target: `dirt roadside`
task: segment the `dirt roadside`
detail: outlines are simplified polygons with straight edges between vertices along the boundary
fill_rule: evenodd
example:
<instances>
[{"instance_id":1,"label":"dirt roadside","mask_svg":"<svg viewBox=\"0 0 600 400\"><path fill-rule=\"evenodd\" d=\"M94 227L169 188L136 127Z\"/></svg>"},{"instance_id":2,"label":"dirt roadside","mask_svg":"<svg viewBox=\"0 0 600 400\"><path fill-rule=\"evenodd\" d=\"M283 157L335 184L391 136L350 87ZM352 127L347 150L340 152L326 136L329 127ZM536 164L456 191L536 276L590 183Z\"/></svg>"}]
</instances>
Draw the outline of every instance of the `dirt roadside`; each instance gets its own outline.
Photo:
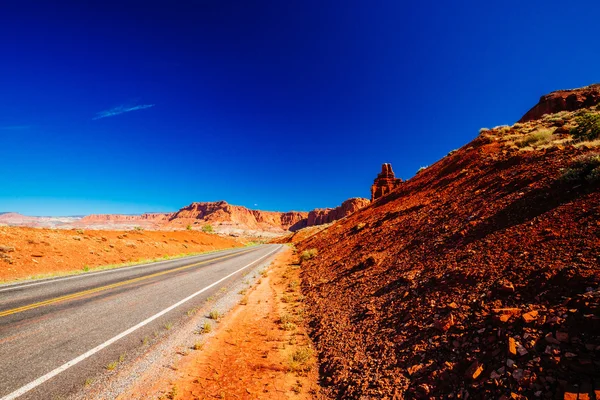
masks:
<instances>
[{"instance_id":1,"label":"dirt roadside","mask_svg":"<svg viewBox=\"0 0 600 400\"><path fill-rule=\"evenodd\" d=\"M177 378L167 381L159 381L152 387L143 386L142 381L128 392L121 395L120 399L146 398L156 393L164 393L160 398L171 399L324 399L320 392L315 354L303 323L303 297L300 292L299 265L295 264L296 257L291 248L280 254L239 304L219 321L215 334L197 346L198 350L194 351L174 365Z\"/></svg>"}]
</instances>

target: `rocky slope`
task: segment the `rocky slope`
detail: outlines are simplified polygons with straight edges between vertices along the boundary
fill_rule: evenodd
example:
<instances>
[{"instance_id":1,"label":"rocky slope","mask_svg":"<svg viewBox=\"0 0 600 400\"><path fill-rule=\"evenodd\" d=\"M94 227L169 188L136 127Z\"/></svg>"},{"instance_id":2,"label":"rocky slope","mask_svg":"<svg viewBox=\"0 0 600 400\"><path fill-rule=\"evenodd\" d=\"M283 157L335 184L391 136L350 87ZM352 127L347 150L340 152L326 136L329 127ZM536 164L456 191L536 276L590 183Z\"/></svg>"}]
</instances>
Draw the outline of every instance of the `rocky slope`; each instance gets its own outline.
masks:
<instances>
[{"instance_id":1,"label":"rocky slope","mask_svg":"<svg viewBox=\"0 0 600 400\"><path fill-rule=\"evenodd\" d=\"M600 398L600 150L598 141L576 142L568 132L577 124L577 112L562 109L561 113L542 116L519 124L483 131L474 141L432 165L375 202L299 243L299 250L318 249L318 256L303 263L304 287L313 337L319 351L322 373L331 396L341 398L451 398L470 399ZM569 93L579 98L589 89ZM596 107L586 112L600 114Z\"/></svg>"}]
</instances>

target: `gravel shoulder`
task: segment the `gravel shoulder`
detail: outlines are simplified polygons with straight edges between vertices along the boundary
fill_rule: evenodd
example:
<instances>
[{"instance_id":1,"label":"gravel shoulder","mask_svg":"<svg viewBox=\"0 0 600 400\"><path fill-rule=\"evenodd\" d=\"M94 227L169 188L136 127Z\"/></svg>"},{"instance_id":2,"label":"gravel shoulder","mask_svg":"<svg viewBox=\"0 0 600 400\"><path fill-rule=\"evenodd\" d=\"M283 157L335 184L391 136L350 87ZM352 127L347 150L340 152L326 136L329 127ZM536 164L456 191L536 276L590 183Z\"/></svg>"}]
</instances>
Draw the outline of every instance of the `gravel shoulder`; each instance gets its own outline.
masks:
<instances>
[{"instance_id":1,"label":"gravel shoulder","mask_svg":"<svg viewBox=\"0 0 600 400\"><path fill-rule=\"evenodd\" d=\"M261 273L272 261L276 253L233 278L214 288L202 302L182 311L180 317L171 318L161 329L147 332L146 336L141 340L137 349L126 354L123 360L115 360L116 366L89 380L73 383L82 386L80 390L68 399L92 399L139 398L157 398L163 394L159 390L153 392L149 391L142 396L135 396L135 387L149 388L158 381L174 379L177 375L178 363L192 353L195 346L213 336L217 330L218 322L208 316L214 311L223 316L236 305L244 297L239 293L255 284L261 277ZM203 333L206 325L211 327L211 333Z\"/></svg>"},{"instance_id":2,"label":"gravel shoulder","mask_svg":"<svg viewBox=\"0 0 600 400\"><path fill-rule=\"evenodd\" d=\"M137 365L146 365L145 369L123 371L123 375L119 399L139 399L156 398L179 399L230 398L265 399L322 399L318 382L318 373L312 345L304 327L303 316L304 311L299 284L299 266L293 262L298 259L290 248L285 248L269 266L259 265L245 278L249 281L231 286L222 297L198 311L197 318L154 351ZM222 315L217 322L207 317L212 310ZM202 326L207 323L211 324L211 333L202 333Z\"/></svg>"}]
</instances>

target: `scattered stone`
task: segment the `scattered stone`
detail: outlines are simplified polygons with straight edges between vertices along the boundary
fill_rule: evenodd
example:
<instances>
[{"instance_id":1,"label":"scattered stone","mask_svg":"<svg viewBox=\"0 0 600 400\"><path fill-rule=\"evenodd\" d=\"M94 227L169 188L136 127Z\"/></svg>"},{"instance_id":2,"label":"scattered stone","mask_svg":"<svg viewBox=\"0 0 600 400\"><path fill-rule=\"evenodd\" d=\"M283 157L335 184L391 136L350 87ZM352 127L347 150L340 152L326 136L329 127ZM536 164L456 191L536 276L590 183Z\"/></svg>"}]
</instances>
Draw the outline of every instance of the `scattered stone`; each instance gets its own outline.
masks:
<instances>
[{"instance_id":1,"label":"scattered stone","mask_svg":"<svg viewBox=\"0 0 600 400\"><path fill-rule=\"evenodd\" d=\"M538 315L538 311L536 311L534 310L522 315L522 318L525 323L531 323L533 322L537 319Z\"/></svg>"},{"instance_id":2,"label":"scattered stone","mask_svg":"<svg viewBox=\"0 0 600 400\"><path fill-rule=\"evenodd\" d=\"M513 293L515 290L514 286L511 282L503 280L498 282L498 290L503 293Z\"/></svg>"},{"instance_id":3,"label":"scattered stone","mask_svg":"<svg viewBox=\"0 0 600 400\"><path fill-rule=\"evenodd\" d=\"M0 245L0 252L3 253L14 252L15 250L16 249L12 246L10 246Z\"/></svg>"},{"instance_id":4,"label":"scattered stone","mask_svg":"<svg viewBox=\"0 0 600 400\"><path fill-rule=\"evenodd\" d=\"M568 333L559 331L557 331L556 334L556 339L560 342L568 342L569 338L569 337Z\"/></svg>"},{"instance_id":5,"label":"scattered stone","mask_svg":"<svg viewBox=\"0 0 600 400\"><path fill-rule=\"evenodd\" d=\"M438 319L434 323L434 327L439 330L443 332L445 332L449 330L454 324L454 318L452 314L449 314L447 317Z\"/></svg>"},{"instance_id":6,"label":"scattered stone","mask_svg":"<svg viewBox=\"0 0 600 400\"><path fill-rule=\"evenodd\" d=\"M525 347L519 344L517 347L517 354L518 352L519 356L523 356L527 354L528 354L528 352Z\"/></svg>"},{"instance_id":7,"label":"scattered stone","mask_svg":"<svg viewBox=\"0 0 600 400\"><path fill-rule=\"evenodd\" d=\"M421 364L417 364L412 366L407 369L409 375L412 376L416 374L418 372L423 368L423 365Z\"/></svg>"},{"instance_id":8,"label":"scattered stone","mask_svg":"<svg viewBox=\"0 0 600 400\"><path fill-rule=\"evenodd\" d=\"M484 369L484 365L477 361L474 361L470 366L465 373L465 376L470 379L475 380L480 376Z\"/></svg>"},{"instance_id":9,"label":"scattered stone","mask_svg":"<svg viewBox=\"0 0 600 400\"><path fill-rule=\"evenodd\" d=\"M517 352L517 345L515 340L511 337L509 337L508 340L508 353L513 356L516 356Z\"/></svg>"},{"instance_id":10,"label":"scattered stone","mask_svg":"<svg viewBox=\"0 0 600 400\"><path fill-rule=\"evenodd\" d=\"M545 336L545 340L547 343L554 344L559 344L560 342L556 339L553 336L551 332Z\"/></svg>"},{"instance_id":11,"label":"scattered stone","mask_svg":"<svg viewBox=\"0 0 600 400\"><path fill-rule=\"evenodd\" d=\"M516 369L513 373L512 375L514 379L515 379L518 381L522 380L524 375L524 371L521 369Z\"/></svg>"}]
</instances>

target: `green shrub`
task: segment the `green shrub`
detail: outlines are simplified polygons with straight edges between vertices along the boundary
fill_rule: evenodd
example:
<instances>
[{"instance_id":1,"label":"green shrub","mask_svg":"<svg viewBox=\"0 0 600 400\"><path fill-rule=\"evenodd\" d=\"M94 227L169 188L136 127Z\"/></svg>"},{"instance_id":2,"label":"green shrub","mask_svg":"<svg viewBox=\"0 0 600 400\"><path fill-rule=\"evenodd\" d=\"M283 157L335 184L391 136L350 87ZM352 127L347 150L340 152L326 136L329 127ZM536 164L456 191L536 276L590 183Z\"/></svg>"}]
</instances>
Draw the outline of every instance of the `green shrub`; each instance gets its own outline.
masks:
<instances>
[{"instance_id":1,"label":"green shrub","mask_svg":"<svg viewBox=\"0 0 600 400\"><path fill-rule=\"evenodd\" d=\"M600 114L590 113L592 112L587 112L580 115L575 119L577 126L571 129L570 133L575 138L584 141L588 141L600 138Z\"/></svg>"},{"instance_id":2,"label":"green shrub","mask_svg":"<svg viewBox=\"0 0 600 400\"><path fill-rule=\"evenodd\" d=\"M294 372L305 372L310 371L312 366L313 350L308 347L304 347L296 350L295 352L291 354L288 364L290 370Z\"/></svg>"},{"instance_id":3,"label":"green shrub","mask_svg":"<svg viewBox=\"0 0 600 400\"><path fill-rule=\"evenodd\" d=\"M202 231L206 233L212 233L214 232L213 227L209 224L207 224L202 227Z\"/></svg>"},{"instance_id":4,"label":"green shrub","mask_svg":"<svg viewBox=\"0 0 600 400\"><path fill-rule=\"evenodd\" d=\"M300 257L300 261L303 262L313 258L318 254L318 250L314 248L311 248L313 249L306 250L301 253Z\"/></svg>"},{"instance_id":5,"label":"green shrub","mask_svg":"<svg viewBox=\"0 0 600 400\"><path fill-rule=\"evenodd\" d=\"M186 230L191 231L192 229L192 225L189 224L186 226Z\"/></svg>"},{"instance_id":6,"label":"green shrub","mask_svg":"<svg viewBox=\"0 0 600 400\"><path fill-rule=\"evenodd\" d=\"M561 178L562 180L569 181L581 181L585 180L591 183L600 181L600 156L599 152L594 154L589 154L583 155L574 159L570 167L566 169Z\"/></svg>"}]
</instances>

